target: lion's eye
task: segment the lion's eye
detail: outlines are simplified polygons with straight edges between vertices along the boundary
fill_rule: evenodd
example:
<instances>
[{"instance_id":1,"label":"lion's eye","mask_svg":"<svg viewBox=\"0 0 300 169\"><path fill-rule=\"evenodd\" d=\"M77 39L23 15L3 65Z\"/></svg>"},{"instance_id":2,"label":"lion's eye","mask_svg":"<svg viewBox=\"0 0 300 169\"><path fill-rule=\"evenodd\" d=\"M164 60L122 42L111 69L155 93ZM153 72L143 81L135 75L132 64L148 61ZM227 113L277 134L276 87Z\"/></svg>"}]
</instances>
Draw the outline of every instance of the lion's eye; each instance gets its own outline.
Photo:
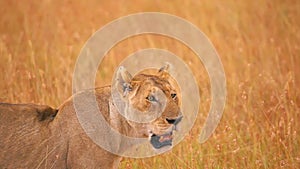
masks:
<instances>
[{"instance_id":1,"label":"lion's eye","mask_svg":"<svg viewBox=\"0 0 300 169\"><path fill-rule=\"evenodd\" d=\"M176 93L172 93L171 96L174 100L177 96Z\"/></svg>"},{"instance_id":2,"label":"lion's eye","mask_svg":"<svg viewBox=\"0 0 300 169\"><path fill-rule=\"evenodd\" d=\"M155 101L156 100L154 96L150 95L145 98L150 101Z\"/></svg>"}]
</instances>

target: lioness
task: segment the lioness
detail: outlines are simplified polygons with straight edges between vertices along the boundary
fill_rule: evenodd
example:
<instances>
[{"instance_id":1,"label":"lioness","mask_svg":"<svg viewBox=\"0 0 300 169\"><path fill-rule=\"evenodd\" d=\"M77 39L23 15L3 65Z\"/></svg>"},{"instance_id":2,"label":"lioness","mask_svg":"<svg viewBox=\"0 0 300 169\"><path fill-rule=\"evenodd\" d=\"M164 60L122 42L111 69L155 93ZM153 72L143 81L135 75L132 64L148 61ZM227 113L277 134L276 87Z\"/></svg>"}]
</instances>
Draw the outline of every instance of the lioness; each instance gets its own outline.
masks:
<instances>
[{"instance_id":1,"label":"lioness","mask_svg":"<svg viewBox=\"0 0 300 169\"><path fill-rule=\"evenodd\" d=\"M105 168L118 168L121 157L105 150L96 144L86 134L79 122L73 105L74 97L81 97L84 93L95 92L96 100L103 116L109 125L121 133L131 137L148 138L154 149L160 149L164 147L172 145L172 137L173 131L182 118L180 108L179 91L174 81L169 75L166 66L152 73L147 73L141 72L133 77L123 68L118 69L116 86L121 99L129 105L125 109L125 111L135 110L139 113L155 113L155 110L162 105L158 97L157 93L163 92L165 96L166 100L163 111L158 118L147 123L141 123L129 120L119 113L112 99L111 86L107 86L81 92L73 96L62 104L57 111L48 107L42 107L35 105L22 105L0 104L0 125L1 129L0 140L0 168ZM121 144L122 141L116 142Z\"/></svg>"}]
</instances>

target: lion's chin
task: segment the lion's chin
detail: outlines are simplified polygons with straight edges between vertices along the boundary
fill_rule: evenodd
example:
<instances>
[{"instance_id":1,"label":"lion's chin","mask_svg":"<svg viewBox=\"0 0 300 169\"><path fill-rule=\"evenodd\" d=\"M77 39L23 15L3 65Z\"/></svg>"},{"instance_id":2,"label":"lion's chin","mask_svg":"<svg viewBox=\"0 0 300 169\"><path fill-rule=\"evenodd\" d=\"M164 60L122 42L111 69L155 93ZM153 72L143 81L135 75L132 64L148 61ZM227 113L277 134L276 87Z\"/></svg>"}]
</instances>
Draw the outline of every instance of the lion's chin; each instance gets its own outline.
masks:
<instances>
[{"instance_id":1,"label":"lion's chin","mask_svg":"<svg viewBox=\"0 0 300 169\"><path fill-rule=\"evenodd\" d=\"M171 147L172 145L172 138L173 140L172 132L170 132L160 135L153 134L150 139L150 142L152 146L156 149L160 149L164 147Z\"/></svg>"}]
</instances>

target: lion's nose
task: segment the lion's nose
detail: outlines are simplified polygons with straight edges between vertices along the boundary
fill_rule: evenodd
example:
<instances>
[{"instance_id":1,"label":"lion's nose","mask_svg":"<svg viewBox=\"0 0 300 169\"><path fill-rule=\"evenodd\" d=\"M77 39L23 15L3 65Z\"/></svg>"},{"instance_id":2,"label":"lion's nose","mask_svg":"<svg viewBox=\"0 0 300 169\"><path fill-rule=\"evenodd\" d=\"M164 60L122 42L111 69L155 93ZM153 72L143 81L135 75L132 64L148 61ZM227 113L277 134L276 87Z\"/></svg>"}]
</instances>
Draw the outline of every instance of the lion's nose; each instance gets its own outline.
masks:
<instances>
[{"instance_id":1,"label":"lion's nose","mask_svg":"<svg viewBox=\"0 0 300 169\"><path fill-rule=\"evenodd\" d=\"M167 118L166 117L166 121L170 124L176 125L182 120L183 116L181 116L175 119Z\"/></svg>"}]
</instances>

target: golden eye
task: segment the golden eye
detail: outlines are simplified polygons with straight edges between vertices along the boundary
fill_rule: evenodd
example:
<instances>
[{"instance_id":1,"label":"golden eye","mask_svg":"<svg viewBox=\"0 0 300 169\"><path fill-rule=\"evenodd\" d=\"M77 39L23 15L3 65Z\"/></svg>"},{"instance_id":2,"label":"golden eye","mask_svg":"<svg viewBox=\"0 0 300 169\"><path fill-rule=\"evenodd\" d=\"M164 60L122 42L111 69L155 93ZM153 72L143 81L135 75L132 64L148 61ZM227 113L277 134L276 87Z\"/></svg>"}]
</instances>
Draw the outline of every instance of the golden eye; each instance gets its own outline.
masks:
<instances>
[{"instance_id":1,"label":"golden eye","mask_svg":"<svg viewBox=\"0 0 300 169\"><path fill-rule=\"evenodd\" d=\"M155 97L151 95L150 95L145 98L149 101L156 101Z\"/></svg>"}]
</instances>

